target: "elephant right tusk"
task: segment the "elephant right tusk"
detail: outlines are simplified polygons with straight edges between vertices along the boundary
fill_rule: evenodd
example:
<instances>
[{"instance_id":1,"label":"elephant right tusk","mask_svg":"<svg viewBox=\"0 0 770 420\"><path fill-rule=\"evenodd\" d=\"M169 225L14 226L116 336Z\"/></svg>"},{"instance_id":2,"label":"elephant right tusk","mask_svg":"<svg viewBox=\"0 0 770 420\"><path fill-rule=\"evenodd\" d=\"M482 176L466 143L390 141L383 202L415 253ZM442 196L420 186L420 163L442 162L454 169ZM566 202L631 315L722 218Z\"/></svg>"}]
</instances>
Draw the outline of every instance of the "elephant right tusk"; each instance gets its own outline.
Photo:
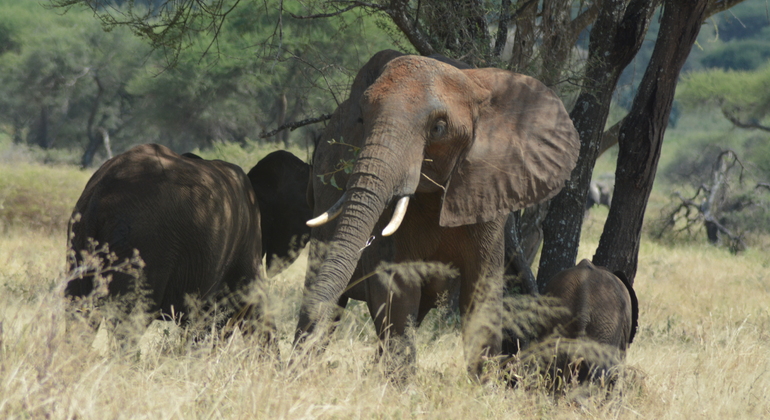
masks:
<instances>
[{"instance_id":1,"label":"elephant right tusk","mask_svg":"<svg viewBox=\"0 0 770 420\"><path fill-rule=\"evenodd\" d=\"M391 220L387 226L383 229L382 234L384 236L389 236L396 232L403 220L406 213L407 208L409 201L409 196L405 196L400 199L397 203Z\"/></svg>"},{"instance_id":2,"label":"elephant right tusk","mask_svg":"<svg viewBox=\"0 0 770 420\"><path fill-rule=\"evenodd\" d=\"M342 207L347 198L347 190L340 199L334 204L324 213L315 218L307 221L306 225L310 227L317 227L323 225L329 221L334 219L340 215L342 211Z\"/></svg>"}]
</instances>

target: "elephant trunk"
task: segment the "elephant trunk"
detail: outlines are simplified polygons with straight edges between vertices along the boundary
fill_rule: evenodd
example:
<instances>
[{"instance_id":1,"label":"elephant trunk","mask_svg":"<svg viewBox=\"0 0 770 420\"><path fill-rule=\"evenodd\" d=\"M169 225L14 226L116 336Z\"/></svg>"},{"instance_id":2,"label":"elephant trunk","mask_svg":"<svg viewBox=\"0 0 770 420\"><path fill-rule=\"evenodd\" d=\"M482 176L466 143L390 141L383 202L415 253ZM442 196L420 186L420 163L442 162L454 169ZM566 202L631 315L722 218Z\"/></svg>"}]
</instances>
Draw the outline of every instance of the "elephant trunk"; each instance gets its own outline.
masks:
<instances>
[{"instance_id":1,"label":"elephant trunk","mask_svg":"<svg viewBox=\"0 0 770 420\"><path fill-rule=\"evenodd\" d=\"M301 309L296 340L302 340L304 335L313 331L319 323L329 321L337 309L336 305L348 284L360 258L362 250L366 247L375 226L392 198L409 196L414 193L419 182L422 155L421 144L412 142L409 146L404 146L404 142L394 141L405 137L403 127L392 124L384 128L375 128L362 150L347 184L347 189L340 210L334 207L327 212L328 220L324 217L313 219L321 225L338 213L336 226L324 259L314 279L308 279ZM389 235L395 232L406 211L406 200L400 200L394 221L386 227L384 234Z\"/></svg>"},{"instance_id":2,"label":"elephant trunk","mask_svg":"<svg viewBox=\"0 0 770 420\"><path fill-rule=\"evenodd\" d=\"M318 324L330 320L335 312L337 303L354 272L362 251L366 246L375 225L384 211L390 196L381 192L388 190L382 187L374 189L352 187L348 189L346 203L338 219L335 232L316 278L306 285L306 290L301 309L296 340L302 339L304 334L312 332Z\"/></svg>"}]
</instances>

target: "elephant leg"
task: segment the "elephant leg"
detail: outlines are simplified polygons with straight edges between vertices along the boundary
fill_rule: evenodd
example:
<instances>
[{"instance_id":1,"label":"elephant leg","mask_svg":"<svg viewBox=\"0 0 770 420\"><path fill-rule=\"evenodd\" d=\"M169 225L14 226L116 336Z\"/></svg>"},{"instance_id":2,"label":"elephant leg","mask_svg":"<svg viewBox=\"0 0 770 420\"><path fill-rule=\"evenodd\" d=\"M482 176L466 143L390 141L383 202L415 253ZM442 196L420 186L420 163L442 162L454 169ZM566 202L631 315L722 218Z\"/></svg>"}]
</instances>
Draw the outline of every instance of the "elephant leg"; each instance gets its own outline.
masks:
<instances>
[{"instance_id":1,"label":"elephant leg","mask_svg":"<svg viewBox=\"0 0 770 420\"><path fill-rule=\"evenodd\" d=\"M343 295L339 299L337 304L339 308L338 314L335 316L334 325L337 325L340 321L344 310L347 306L349 299L347 296Z\"/></svg>"},{"instance_id":2,"label":"elephant leg","mask_svg":"<svg viewBox=\"0 0 770 420\"><path fill-rule=\"evenodd\" d=\"M470 257L458 262L461 277L460 308L463 321L462 331L464 351L469 372L473 376L481 378L483 372L485 361L500 354L502 343L503 283L504 259L503 226L505 217L495 221L468 227L470 249L474 250Z\"/></svg>"},{"instance_id":3,"label":"elephant leg","mask_svg":"<svg viewBox=\"0 0 770 420\"><path fill-rule=\"evenodd\" d=\"M406 377L414 368L416 357L414 344L407 333L407 328L416 322L419 308L421 295L419 283L414 281L407 282L395 273L379 281L372 279L369 284L367 304L381 342L381 355L387 371L395 377Z\"/></svg>"}]
</instances>

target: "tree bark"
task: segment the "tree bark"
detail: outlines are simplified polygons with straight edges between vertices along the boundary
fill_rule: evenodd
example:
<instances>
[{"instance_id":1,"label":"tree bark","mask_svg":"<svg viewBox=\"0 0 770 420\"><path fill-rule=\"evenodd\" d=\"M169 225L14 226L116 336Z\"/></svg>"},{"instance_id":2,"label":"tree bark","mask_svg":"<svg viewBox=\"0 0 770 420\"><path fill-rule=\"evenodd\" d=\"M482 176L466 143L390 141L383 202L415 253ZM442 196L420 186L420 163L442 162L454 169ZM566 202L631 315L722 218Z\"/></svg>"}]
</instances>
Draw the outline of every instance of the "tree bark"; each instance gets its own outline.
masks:
<instances>
[{"instance_id":1,"label":"tree bark","mask_svg":"<svg viewBox=\"0 0 770 420\"><path fill-rule=\"evenodd\" d=\"M567 185L551 202L550 210L543 224L544 241L537 281L539 290L543 291L549 279L558 272L573 266L577 255L585 203L593 169L598 153L611 102L611 97L621 73L637 53L647 31L652 13L658 4L658 0L633 0L627 4L624 0L606 0L603 4L590 35L588 63L583 88L571 113L571 117L581 139L581 149L577 164Z\"/></svg>"},{"instance_id":2,"label":"tree bark","mask_svg":"<svg viewBox=\"0 0 770 420\"><path fill-rule=\"evenodd\" d=\"M632 285L637 270L638 254L643 218L657 168L664 133L667 126L679 73L696 39L705 16L709 0L692 0L688 1L666 0L660 30L651 59L642 80L631 110L621 126L619 137L619 153L617 165L615 191L611 209L593 260L595 264L605 266L612 271L620 270L625 273Z\"/></svg>"}]
</instances>

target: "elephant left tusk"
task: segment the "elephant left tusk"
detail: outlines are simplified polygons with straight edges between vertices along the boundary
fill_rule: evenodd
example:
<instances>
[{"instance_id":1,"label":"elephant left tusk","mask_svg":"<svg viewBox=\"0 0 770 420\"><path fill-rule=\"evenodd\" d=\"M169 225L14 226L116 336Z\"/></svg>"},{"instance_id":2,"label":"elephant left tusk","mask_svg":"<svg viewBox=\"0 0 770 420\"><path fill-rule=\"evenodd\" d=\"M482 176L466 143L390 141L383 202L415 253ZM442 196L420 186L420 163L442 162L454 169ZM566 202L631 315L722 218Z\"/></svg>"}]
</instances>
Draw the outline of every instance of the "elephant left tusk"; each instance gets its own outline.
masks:
<instances>
[{"instance_id":1,"label":"elephant left tusk","mask_svg":"<svg viewBox=\"0 0 770 420\"><path fill-rule=\"evenodd\" d=\"M405 196L400 199L397 203L391 220L387 226L383 229L382 234L384 236L389 236L396 232L403 220L406 213L407 208L409 201L409 197Z\"/></svg>"},{"instance_id":2,"label":"elephant left tusk","mask_svg":"<svg viewBox=\"0 0 770 420\"><path fill-rule=\"evenodd\" d=\"M326 212L313 219L307 221L306 225L310 227L315 227L323 225L329 221L334 219L341 214L343 205L346 200L348 194L347 190L340 199Z\"/></svg>"}]
</instances>

